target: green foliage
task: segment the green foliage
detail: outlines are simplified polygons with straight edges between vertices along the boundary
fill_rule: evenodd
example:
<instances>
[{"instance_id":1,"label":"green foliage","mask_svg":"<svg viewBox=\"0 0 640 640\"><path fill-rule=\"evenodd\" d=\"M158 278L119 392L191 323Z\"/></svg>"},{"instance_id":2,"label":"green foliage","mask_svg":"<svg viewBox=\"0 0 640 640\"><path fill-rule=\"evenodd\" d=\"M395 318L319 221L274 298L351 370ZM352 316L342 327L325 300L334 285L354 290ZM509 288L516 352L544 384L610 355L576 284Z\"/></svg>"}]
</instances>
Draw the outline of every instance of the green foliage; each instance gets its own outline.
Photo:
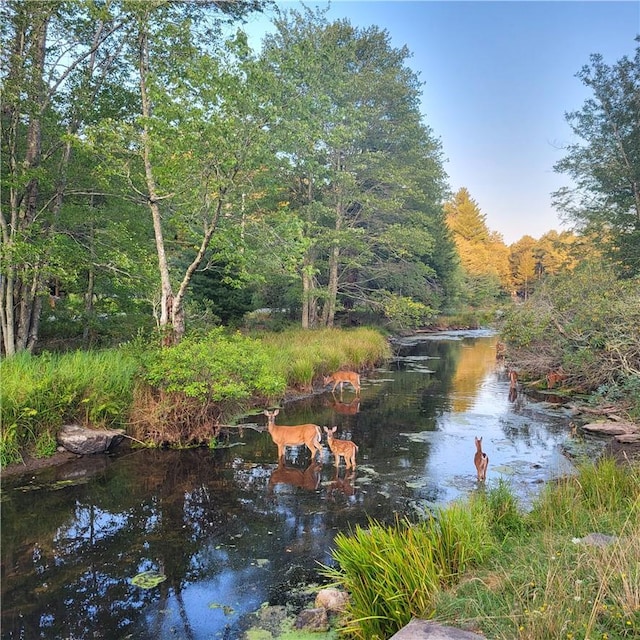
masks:
<instances>
[{"instance_id":1,"label":"green foliage","mask_svg":"<svg viewBox=\"0 0 640 640\"><path fill-rule=\"evenodd\" d=\"M43 431L37 436L34 447L34 456L37 458L46 458L51 456L56 452L57 444L56 438L48 431Z\"/></svg>"},{"instance_id":2,"label":"green foliage","mask_svg":"<svg viewBox=\"0 0 640 640\"><path fill-rule=\"evenodd\" d=\"M426 305L404 296L392 294L385 297L383 304L384 314L389 321L392 327L398 329L414 329L423 326L428 325L430 320L435 316L435 311Z\"/></svg>"},{"instance_id":3,"label":"green foliage","mask_svg":"<svg viewBox=\"0 0 640 640\"><path fill-rule=\"evenodd\" d=\"M640 195L637 186L640 182L640 108L638 104L638 88L640 84L640 47L637 43L633 57L624 56L614 64L608 66L600 54L590 55L590 61L576 75L592 93L579 111L568 113L566 117L578 141L569 145L565 157L555 165L555 171L570 176L576 186L572 189L564 188L554 194L556 206L581 226L596 234L607 251L610 259L624 277L640 276Z\"/></svg>"},{"instance_id":4,"label":"green foliage","mask_svg":"<svg viewBox=\"0 0 640 640\"><path fill-rule=\"evenodd\" d=\"M55 451L55 435L61 425L70 422L111 427L122 427L126 423L132 398L132 389L136 366L134 359L119 350L90 352L72 352L65 354L45 354L34 357L25 351L2 362L2 386L0 390L0 403L2 407L3 435L3 446L15 459L16 451L28 446L34 446L38 455L46 455Z\"/></svg>"},{"instance_id":5,"label":"green foliage","mask_svg":"<svg viewBox=\"0 0 640 640\"><path fill-rule=\"evenodd\" d=\"M0 431L0 468L10 464L22 461L18 436L17 423L7 424L3 423L2 428Z\"/></svg>"},{"instance_id":6,"label":"green foliage","mask_svg":"<svg viewBox=\"0 0 640 640\"><path fill-rule=\"evenodd\" d=\"M185 338L177 345L152 351L146 354L143 363L143 378L149 385L170 392L177 392L202 401L214 401L245 400L253 396L272 398L282 395L286 387L286 380L279 372L274 371L267 352L263 349L259 341L234 333L228 333L224 328L216 328L203 337L193 336Z\"/></svg>"},{"instance_id":7,"label":"green foliage","mask_svg":"<svg viewBox=\"0 0 640 640\"><path fill-rule=\"evenodd\" d=\"M473 501L469 504L455 503L437 510L434 515L417 524L399 521L392 527L372 522L367 530L358 526L350 536L339 532L334 541L336 547L332 555L338 567L325 567L325 574L350 593L351 597L346 614L345 629L349 636L362 639L387 638L409 622L414 617L431 617L434 613L434 597L439 590L455 582L465 570L482 562L491 551L492 543L487 512L481 501Z\"/></svg>"},{"instance_id":8,"label":"green foliage","mask_svg":"<svg viewBox=\"0 0 640 640\"><path fill-rule=\"evenodd\" d=\"M525 304L513 307L505 318L502 334L509 345L510 357L523 370L534 376L543 376L549 371L562 366L569 378L571 384L587 391L633 389L640 372L640 283L636 280L617 280L607 267L594 261L584 261L572 273L546 279L539 289ZM630 410L638 411L638 400Z\"/></svg>"}]
</instances>

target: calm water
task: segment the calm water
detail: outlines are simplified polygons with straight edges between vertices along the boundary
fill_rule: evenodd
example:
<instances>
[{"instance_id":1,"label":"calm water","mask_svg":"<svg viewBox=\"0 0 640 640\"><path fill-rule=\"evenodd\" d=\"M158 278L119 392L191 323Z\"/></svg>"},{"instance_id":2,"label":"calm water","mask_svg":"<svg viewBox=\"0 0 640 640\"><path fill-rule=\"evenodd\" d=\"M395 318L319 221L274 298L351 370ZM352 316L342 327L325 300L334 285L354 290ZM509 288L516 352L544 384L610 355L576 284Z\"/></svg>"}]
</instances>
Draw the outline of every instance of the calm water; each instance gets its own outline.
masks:
<instances>
[{"instance_id":1,"label":"calm water","mask_svg":"<svg viewBox=\"0 0 640 640\"><path fill-rule=\"evenodd\" d=\"M281 604L288 584L315 574L319 562L329 565L333 536L371 518L389 523L399 514L413 518L426 509L478 490L473 462L475 436L481 436L490 459L487 485L506 478L525 504L531 501L545 480L571 470L560 450L569 433L569 417L561 407L533 401L522 394L510 401L508 377L495 358L495 337L484 331L420 335L395 344L396 356L389 366L365 376L359 403L350 389L341 394L325 393L282 408L276 424L314 423L338 427L338 436L353 439L360 447L356 473L335 472L326 444L324 465L310 465L307 450L291 452L283 469L276 464L276 449L264 427L264 415L247 418L245 428L228 433L227 448L211 451L121 451L112 456L89 457L39 474L6 479L2 487L2 638L46 639L135 638L140 640L241 638L249 614L266 602ZM143 589L132 584L133 576L148 569L163 572L168 578L154 589Z\"/></svg>"}]
</instances>

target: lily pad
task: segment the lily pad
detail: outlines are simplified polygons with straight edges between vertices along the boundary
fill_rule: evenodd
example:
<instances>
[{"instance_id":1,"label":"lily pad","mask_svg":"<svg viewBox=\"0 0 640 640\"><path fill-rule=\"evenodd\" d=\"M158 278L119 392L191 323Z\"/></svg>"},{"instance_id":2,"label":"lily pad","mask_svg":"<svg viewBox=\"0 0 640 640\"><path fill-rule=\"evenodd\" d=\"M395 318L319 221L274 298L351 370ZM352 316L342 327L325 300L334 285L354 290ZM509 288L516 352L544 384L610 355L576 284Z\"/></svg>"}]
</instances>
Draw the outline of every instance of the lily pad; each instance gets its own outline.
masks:
<instances>
[{"instance_id":1,"label":"lily pad","mask_svg":"<svg viewBox=\"0 0 640 640\"><path fill-rule=\"evenodd\" d=\"M153 570L149 570L138 574L132 579L132 583L137 586L144 589L149 589L153 588L162 582L166 580L166 575Z\"/></svg>"}]
</instances>

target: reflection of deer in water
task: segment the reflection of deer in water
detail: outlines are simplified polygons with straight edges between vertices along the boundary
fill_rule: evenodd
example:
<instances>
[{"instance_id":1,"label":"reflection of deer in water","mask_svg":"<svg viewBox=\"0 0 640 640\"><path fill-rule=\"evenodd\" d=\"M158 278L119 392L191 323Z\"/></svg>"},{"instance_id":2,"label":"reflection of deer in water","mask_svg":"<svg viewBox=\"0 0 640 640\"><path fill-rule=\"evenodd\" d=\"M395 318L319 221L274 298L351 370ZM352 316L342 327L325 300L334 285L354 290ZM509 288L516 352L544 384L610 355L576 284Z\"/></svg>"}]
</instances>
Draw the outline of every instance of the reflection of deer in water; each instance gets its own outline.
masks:
<instances>
[{"instance_id":1,"label":"reflection of deer in water","mask_svg":"<svg viewBox=\"0 0 640 640\"><path fill-rule=\"evenodd\" d=\"M323 383L325 387L333 382L332 393L333 393L338 385L340 385L340 392L342 395L343 385L348 382L355 390L357 395L359 395L361 387L360 382L360 377L358 373L350 371L338 371L323 378Z\"/></svg>"},{"instance_id":2,"label":"reflection of deer in water","mask_svg":"<svg viewBox=\"0 0 640 640\"><path fill-rule=\"evenodd\" d=\"M359 447L353 442L349 440L343 440L335 438L334 435L337 429L337 425L330 429L324 426L324 430L327 434L327 441L329 448L334 456L335 460L335 466L338 467L340 463L340 458L343 457L347 468L355 469L356 465L356 455Z\"/></svg>"},{"instance_id":3,"label":"reflection of deer in water","mask_svg":"<svg viewBox=\"0 0 640 640\"><path fill-rule=\"evenodd\" d=\"M360 399L356 396L352 401L347 403L335 401L327 402L326 405L330 407L337 413L344 415L355 415L359 413L360 407Z\"/></svg>"},{"instance_id":4,"label":"reflection of deer in water","mask_svg":"<svg viewBox=\"0 0 640 640\"><path fill-rule=\"evenodd\" d=\"M273 470L269 479L268 488L269 492L273 492L274 487L278 484L285 484L289 485L310 491L314 491L318 489L321 481L322 463L313 461L305 470L293 467L287 467L281 459L277 468Z\"/></svg>"},{"instance_id":5,"label":"reflection of deer in water","mask_svg":"<svg viewBox=\"0 0 640 640\"><path fill-rule=\"evenodd\" d=\"M474 457L474 462L477 472L477 477L478 481L486 481L486 475L489 459L486 453L482 452L482 437L478 438L476 436L475 440L476 450Z\"/></svg>"},{"instance_id":6,"label":"reflection of deer in water","mask_svg":"<svg viewBox=\"0 0 640 640\"><path fill-rule=\"evenodd\" d=\"M341 493L348 497L355 496L356 490L354 483L356 474L354 469L346 470L342 478L339 470L336 466L334 477L329 485L328 494L330 498L335 499L336 494Z\"/></svg>"},{"instance_id":7,"label":"reflection of deer in water","mask_svg":"<svg viewBox=\"0 0 640 640\"><path fill-rule=\"evenodd\" d=\"M304 444L310 450L312 457L314 461L317 452L321 461L323 450L321 443L321 431L319 426L314 424L306 424L290 426L280 425L275 425L275 418L279 413L279 409L271 411L266 410L262 413L268 417L268 429L271 436L278 449L278 460L284 460L285 452L285 447L299 446Z\"/></svg>"}]
</instances>

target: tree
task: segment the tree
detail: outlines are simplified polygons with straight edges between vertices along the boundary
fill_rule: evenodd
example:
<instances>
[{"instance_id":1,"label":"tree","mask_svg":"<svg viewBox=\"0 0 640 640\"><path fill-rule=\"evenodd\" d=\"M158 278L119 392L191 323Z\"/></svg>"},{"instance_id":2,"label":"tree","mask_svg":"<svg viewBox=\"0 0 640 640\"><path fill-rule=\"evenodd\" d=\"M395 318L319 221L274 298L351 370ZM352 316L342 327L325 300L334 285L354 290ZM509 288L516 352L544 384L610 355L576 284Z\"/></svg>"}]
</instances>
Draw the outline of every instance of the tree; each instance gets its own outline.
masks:
<instances>
[{"instance_id":1,"label":"tree","mask_svg":"<svg viewBox=\"0 0 640 640\"><path fill-rule=\"evenodd\" d=\"M481 211L476 201L472 199L467 189L462 187L444 207L447 225L453 236L465 277L464 291L468 302L477 307L499 296L501 288L508 292L512 286L509 276L508 250L499 234L490 232L486 224L486 217Z\"/></svg>"},{"instance_id":2,"label":"tree","mask_svg":"<svg viewBox=\"0 0 640 640\"><path fill-rule=\"evenodd\" d=\"M405 66L408 50L391 48L388 34L375 27L359 31L346 21L327 22L324 11L285 12L276 20L277 32L266 38L261 58L273 77L272 105L282 114L271 130L275 156L281 160L274 183L290 187L280 198L297 219L299 258L296 268L301 282L303 326L332 325L337 310L358 305L382 309L390 272L411 261L414 280L426 293L438 277L428 262L436 244L427 224L436 216L445 186L438 144L421 121L418 105L419 87L415 74Z\"/></svg>"},{"instance_id":3,"label":"tree","mask_svg":"<svg viewBox=\"0 0 640 640\"><path fill-rule=\"evenodd\" d=\"M0 278L0 325L3 351L8 355L24 350L33 350L37 342L42 305L49 294L49 283L65 276L66 263L63 255L57 254L59 234L67 231L65 203L72 186L68 183L72 171L74 139L87 121L96 116L98 97L117 63L118 51L110 47L110 42L123 26L123 22L112 18L91 0L73 2L7 1L3 6L2 49L3 53L2 166L2 209L0 213L0 227L2 234L2 270Z\"/></svg>"},{"instance_id":4,"label":"tree","mask_svg":"<svg viewBox=\"0 0 640 640\"><path fill-rule=\"evenodd\" d=\"M611 67L605 63L601 55L595 54L590 57L590 64L583 67L577 76L593 93L580 110L566 114L566 118L580 142L568 145L566 156L555 165L555 171L569 175L575 182L575 188L563 188L554 194L555 204L579 229L598 234L610 257L625 277L640 273L640 46L637 45L634 58L624 57Z\"/></svg>"},{"instance_id":5,"label":"tree","mask_svg":"<svg viewBox=\"0 0 640 640\"><path fill-rule=\"evenodd\" d=\"M109 164L127 180L131 196L147 206L152 221L160 283L160 298L157 305L157 322L167 344L177 343L185 333L185 298L195 271L206 267L214 235L224 234L227 246L238 240L239 221L243 215L242 197L256 168L254 149L257 140L264 136L264 120L257 103L259 92L246 91L252 64L244 37L221 44L221 26L224 20L237 20L247 12L261 7L257 1L182 3L157 0L124 7L129 14L125 51L138 86L139 112L133 121L105 122L93 132L96 148L102 148ZM184 270L178 273L179 254L192 256Z\"/></svg>"}]
</instances>

